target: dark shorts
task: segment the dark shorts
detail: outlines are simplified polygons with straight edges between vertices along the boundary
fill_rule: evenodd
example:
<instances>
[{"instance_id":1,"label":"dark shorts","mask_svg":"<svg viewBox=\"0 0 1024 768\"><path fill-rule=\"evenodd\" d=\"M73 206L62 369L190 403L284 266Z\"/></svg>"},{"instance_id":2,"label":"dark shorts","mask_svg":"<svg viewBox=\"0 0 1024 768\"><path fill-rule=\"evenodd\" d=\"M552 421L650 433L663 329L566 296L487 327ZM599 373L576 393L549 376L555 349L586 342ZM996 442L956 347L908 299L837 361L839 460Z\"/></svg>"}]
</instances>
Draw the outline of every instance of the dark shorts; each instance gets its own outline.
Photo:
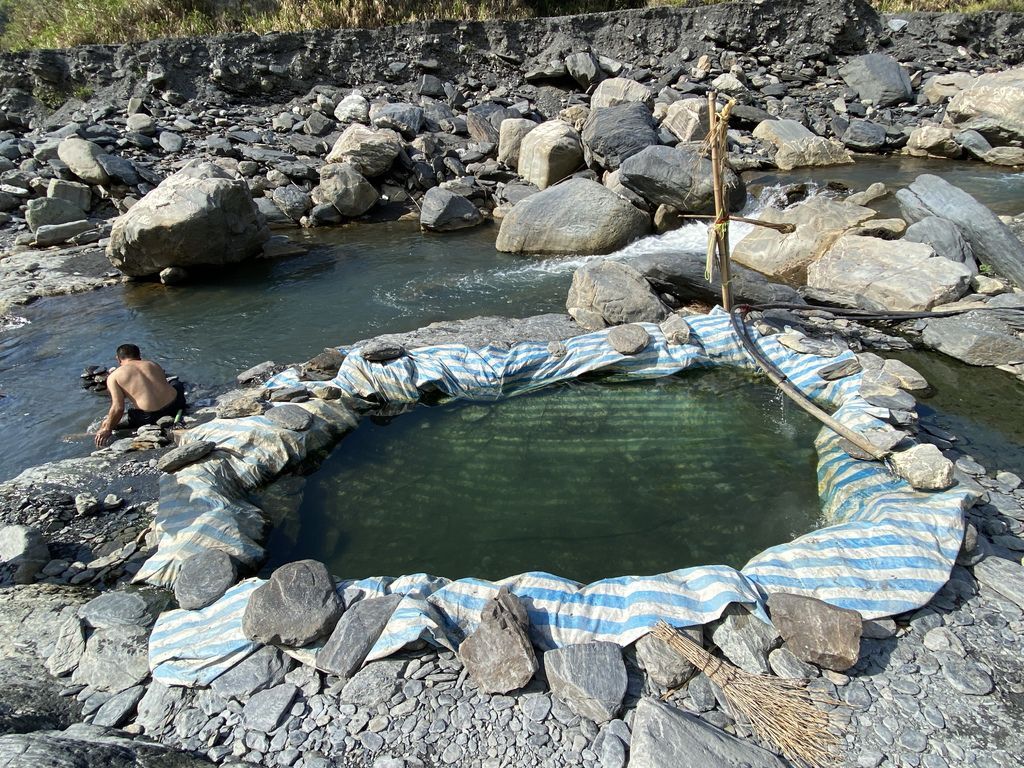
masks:
<instances>
[{"instance_id":1,"label":"dark shorts","mask_svg":"<svg viewBox=\"0 0 1024 768\"><path fill-rule=\"evenodd\" d=\"M157 411L143 411L130 406L127 410L127 421L130 428L134 429L144 425L156 424L159 419L168 416L175 417L179 411L184 411L187 407L184 391L184 387L181 382L175 381L171 385L177 393L176 398L167 406Z\"/></svg>"}]
</instances>

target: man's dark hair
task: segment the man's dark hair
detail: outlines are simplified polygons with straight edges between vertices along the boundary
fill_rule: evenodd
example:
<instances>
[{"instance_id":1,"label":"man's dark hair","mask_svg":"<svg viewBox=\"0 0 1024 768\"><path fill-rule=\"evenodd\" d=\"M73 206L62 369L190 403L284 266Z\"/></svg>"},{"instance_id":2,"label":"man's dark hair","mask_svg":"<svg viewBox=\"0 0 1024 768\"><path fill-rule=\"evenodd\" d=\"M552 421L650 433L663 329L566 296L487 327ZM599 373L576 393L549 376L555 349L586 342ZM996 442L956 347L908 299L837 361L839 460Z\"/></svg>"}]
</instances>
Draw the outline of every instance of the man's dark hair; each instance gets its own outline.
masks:
<instances>
[{"instance_id":1,"label":"man's dark hair","mask_svg":"<svg viewBox=\"0 0 1024 768\"><path fill-rule=\"evenodd\" d=\"M116 355L119 360L141 360L141 353L139 347L133 344L121 344L116 351Z\"/></svg>"}]
</instances>

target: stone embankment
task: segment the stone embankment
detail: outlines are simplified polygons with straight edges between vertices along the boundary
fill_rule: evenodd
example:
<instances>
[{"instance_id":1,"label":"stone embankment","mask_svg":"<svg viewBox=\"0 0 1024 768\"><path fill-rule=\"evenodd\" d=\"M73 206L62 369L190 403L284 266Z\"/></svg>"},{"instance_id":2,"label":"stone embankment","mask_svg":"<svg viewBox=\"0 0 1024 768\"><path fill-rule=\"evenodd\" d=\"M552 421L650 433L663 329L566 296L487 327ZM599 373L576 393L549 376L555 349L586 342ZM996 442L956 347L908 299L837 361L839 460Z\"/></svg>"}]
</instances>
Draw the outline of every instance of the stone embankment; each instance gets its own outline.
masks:
<instances>
[{"instance_id":1,"label":"stone embankment","mask_svg":"<svg viewBox=\"0 0 1024 768\"><path fill-rule=\"evenodd\" d=\"M861 152L957 157L1003 166L1024 161L1024 17L1012 14L881 17L864 4L768 2L507 23L417 24L394 30L250 36L0 55L0 235L11 249L0 261L0 314L37 296L93 289L128 275L177 282L200 278L204 267L282 252L268 231L413 212L425 229L442 231L499 220L498 247L515 251L604 253L709 209L710 189L699 149L709 88L736 100L730 148L730 204L743 205L745 170L851 162ZM146 642L157 615L170 605L204 606L240 576L236 562L213 554L190 566L175 592L128 586L157 543L151 526L159 476L204 459L211 444L162 455L171 438L157 426L86 458L36 468L0 488L0 561L11 586L0 592L0 625L16 641L0 651L8 692L0 711L0 764L152 765L247 764L293 766L547 765L656 766L716 758L719 765L775 765L715 686L647 638L623 650L597 642L538 654L525 640L521 607L504 595L485 608L483 628L460 654L417 648L358 670L389 603L339 608L324 586L327 571L312 562L274 575L246 627L264 646L204 689L171 688L151 679ZM821 602L769 607L775 628L736 606L694 636L742 668L813 679L811 690L841 701L850 719L842 749L847 766L1013 766L1024 751L1020 736L1024 490L1012 472L989 473L958 448L955 436L923 425L898 470L922 488L956 483L973 493L964 545L947 585L921 611L877 621L851 622ZM897 195L902 219L879 219L870 203L888 190L877 187L848 197L792 195L764 218L796 225L791 235L758 230L736 244L738 294L753 301L818 302L876 310L975 309L968 315L910 321L904 332L961 359L1023 374L1019 314L1024 257L1019 219L1004 222L951 185L926 175ZM671 326L685 300L713 295L700 261L687 254L652 254L636 261L592 263L576 274L566 305L579 330L651 320ZM775 310L754 318L767 329L789 326L784 343L809 352L829 347L836 331L863 346L901 343L851 321ZM864 353L859 361L899 433L914 431L919 376ZM250 389L223 399L214 413L223 418L264 412L264 391ZM330 638L315 666L297 664L281 649L317 637ZM477 345L508 333L494 327L461 331ZM282 429L303 430L299 417L276 405ZM335 372L339 361L329 354L305 368ZM188 755L133 737L141 732Z\"/></svg>"}]
</instances>

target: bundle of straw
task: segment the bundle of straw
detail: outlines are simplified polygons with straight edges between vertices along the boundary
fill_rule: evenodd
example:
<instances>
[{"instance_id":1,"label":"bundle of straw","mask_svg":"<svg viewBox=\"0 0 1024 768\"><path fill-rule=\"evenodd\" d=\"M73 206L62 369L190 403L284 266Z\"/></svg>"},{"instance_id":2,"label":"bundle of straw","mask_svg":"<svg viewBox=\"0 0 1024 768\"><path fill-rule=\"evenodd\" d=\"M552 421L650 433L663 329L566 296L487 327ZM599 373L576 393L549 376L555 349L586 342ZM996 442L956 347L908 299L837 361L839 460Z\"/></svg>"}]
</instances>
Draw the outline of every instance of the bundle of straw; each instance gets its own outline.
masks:
<instances>
[{"instance_id":1,"label":"bundle of straw","mask_svg":"<svg viewBox=\"0 0 1024 768\"><path fill-rule=\"evenodd\" d=\"M829 712L815 705L819 703L839 705L836 701L815 698L807 689L807 680L781 678L751 674L713 656L701 646L678 632L664 621L659 621L652 634L666 643L720 687L733 710L747 720L754 731L764 742L775 747L785 757L795 764L807 768L830 768L838 764L839 737L830 727L833 723Z\"/></svg>"}]
</instances>

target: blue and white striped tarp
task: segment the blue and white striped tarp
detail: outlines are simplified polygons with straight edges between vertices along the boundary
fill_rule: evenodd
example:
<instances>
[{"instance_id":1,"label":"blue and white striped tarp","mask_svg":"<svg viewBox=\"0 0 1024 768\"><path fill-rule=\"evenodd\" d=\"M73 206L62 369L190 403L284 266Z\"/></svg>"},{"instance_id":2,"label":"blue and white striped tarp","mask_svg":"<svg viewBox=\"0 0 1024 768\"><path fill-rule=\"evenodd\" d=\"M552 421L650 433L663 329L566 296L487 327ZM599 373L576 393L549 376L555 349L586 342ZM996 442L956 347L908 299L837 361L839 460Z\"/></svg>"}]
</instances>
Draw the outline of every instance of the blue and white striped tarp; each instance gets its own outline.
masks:
<instances>
[{"instance_id":1,"label":"blue and white striped tarp","mask_svg":"<svg viewBox=\"0 0 1024 768\"><path fill-rule=\"evenodd\" d=\"M763 600L774 590L812 595L876 618L918 608L946 582L961 543L966 492L920 493L892 476L880 463L855 460L842 450L839 437L824 429L817 437L819 492L829 526L763 552L738 571L725 566L701 566L653 576L622 576L586 585L545 573L526 573L495 582L472 579L451 580L420 574L337 582L345 606L361 599L392 593L405 595L367 659L380 659L421 638L456 650L459 639L476 626L483 603L505 585L524 602L530 616L532 641L543 649L592 640L606 640L625 645L643 636L660 618L680 627L711 622L733 601L751 605L764 619ZM585 334L554 345L527 342L505 348L444 345L415 349L397 360L373 364L352 349L332 382L300 382L295 371L286 371L268 382L268 386L334 386L353 396L414 403L426 391L466 400L492 400L599 371L616 378L642 379L671 375L690 368L723 365L753 368L735 335L727 314L717 309L710 314L684 318L692 331L687 344L671 344L657 324L643 324L652 342L636 356L621 355L607 343L608 330ZM170 685L205 685L257 647L242 634L241 625L249 594L263 581L249 578L208 608L197 611L170 610L158 619L150 641L150 661L155 679ZM793 352L771 337L756 338L757 345L803 392L825 405L839 407L836 418L860 431L883 426L859 396L860 375L829 382L816 374L822 366L853 356L849 351L833 359ZM267 442L246 432L264 428L261 421L207 423L194 438L212 440L230 454ZM143 572L149 581L171 585L180 554L162 546ZM237 458L249 491L260 463ZM285 467L293 458L281 456L277 448L269 466ZM164 521L172 544L178 520L171 515ZM316 647L291 652L311 664Z\"/></svg>"}]
</instances>

